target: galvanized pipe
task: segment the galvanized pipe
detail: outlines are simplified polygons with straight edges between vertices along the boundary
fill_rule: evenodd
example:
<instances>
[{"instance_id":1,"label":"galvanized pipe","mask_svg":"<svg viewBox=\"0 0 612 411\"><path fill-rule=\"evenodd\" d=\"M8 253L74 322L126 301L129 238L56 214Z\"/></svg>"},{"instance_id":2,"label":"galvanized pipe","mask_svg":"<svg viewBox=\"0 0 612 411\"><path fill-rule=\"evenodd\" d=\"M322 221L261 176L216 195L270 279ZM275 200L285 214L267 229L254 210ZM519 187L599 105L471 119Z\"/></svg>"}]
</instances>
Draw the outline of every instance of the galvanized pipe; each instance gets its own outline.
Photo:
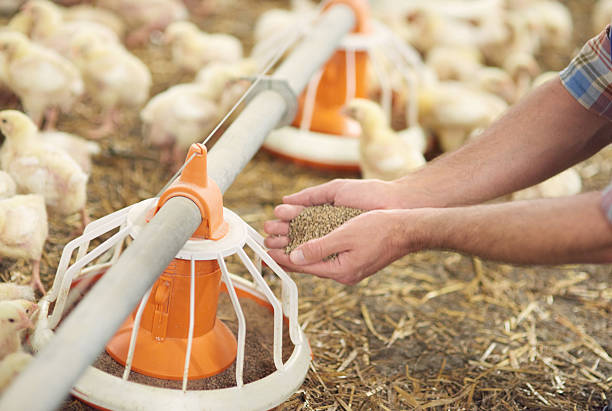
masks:
<instances>
[{"instance_id":1,"label":"galvanized pipe","mask_svg":"<svg viewBox=\"0 0 612 411\"><path fill-rule=\"evenodd\" d=\"M200 224L201 216L196 205L188 198L178 197L168 201L145 227L137 238L123 253L119 259L98 282L58 329L55 336L4 394L0 401L0 411L22 410L41 411L56 409L85 369L95 360L113 334ZM287 109L287 103L279 93L270 90L261 92L247 105L210 152L208 159L209 176L215 180L224 193L239 173L259 149L265 137L278 123ZM331 56L343 37L355 24L354 12L346 5L339 4L329 8L309 34L287 58L274 74L273 78L285 79L296 94L301 93L311 77Z\"/></svg>"}]
</instances>

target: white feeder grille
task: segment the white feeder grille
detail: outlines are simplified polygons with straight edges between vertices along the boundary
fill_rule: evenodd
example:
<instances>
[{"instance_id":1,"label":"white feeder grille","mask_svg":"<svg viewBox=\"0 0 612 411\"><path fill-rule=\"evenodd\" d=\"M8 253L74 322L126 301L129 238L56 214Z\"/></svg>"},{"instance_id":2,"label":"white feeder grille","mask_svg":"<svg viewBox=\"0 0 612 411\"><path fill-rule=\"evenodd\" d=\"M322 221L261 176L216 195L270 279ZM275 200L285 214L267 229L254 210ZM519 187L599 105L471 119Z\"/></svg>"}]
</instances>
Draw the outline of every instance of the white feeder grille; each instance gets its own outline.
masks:
<instances>
[{"instance_id":1,"label":"white feeder grille","mask_svg":"<svg viewBox=\"0 0 612 411\"><path fill-rule=\"evenodd\" d=\"M224 218L230 227L227 235L222 240L189 240L176 257L191 260L191 276L189 313L190 318L182 385L182 393L186 392L193 338L195 297L194 293L195 277L195 260L216 260L221 270L221 278L227 289L238 323L236 367L236 387L241 388L245 385L243 379L246 335L246 322L235 288L239 288L267 301L272 306L274 318L273 359L277 372L287 372L287 367L282 358L283 317L288 317L290 339L296 348L307 344L298 322L298 294L296 284L266 252L263 246L263 237L230 210L224 208ZM157 203L154 197L113 213L89 224L82 235L66 245L62 254L52 289L41 301L41 311L34 334L41 334L58 326L69 306L68 302L71 298L71 288L76 280L86 281L102 273L118 259L126 236L137 236L147 210ZM127 381L131 370L139 327L145 306L151 292L150 288L142 299L137 310L129 345L127 359L122 380ZM254 281L250 282L229 273L225 258L236 253ZM278 299L262 276L261 261L262 259L281 281L282 301ZM118 231L91 251L87 251L91 241L114 230ZM256 261L252 261L244 250L245 245L255 253ZM70 260L75 249L79 249L75 261L70 265ZM55 303L52 313L48 314L51 303ZM43 346L33 346L37 352Z\"/></svg>"}]
</instances>

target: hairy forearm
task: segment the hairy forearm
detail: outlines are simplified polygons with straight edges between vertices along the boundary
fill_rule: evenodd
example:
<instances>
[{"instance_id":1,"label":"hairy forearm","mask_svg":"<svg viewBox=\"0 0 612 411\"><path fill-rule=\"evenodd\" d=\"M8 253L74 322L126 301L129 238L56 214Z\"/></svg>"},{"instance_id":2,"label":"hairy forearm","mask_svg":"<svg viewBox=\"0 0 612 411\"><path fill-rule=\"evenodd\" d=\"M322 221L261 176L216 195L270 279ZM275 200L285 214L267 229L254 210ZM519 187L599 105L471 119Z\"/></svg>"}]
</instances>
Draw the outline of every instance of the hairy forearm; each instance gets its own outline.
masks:
<instances>
[{"instance_id":1,"label":"hairy forearm","mask_svg":"<svg viewBox=\"0 0 612 411\"><path fill-rule=\"evenodd\" d=\"M602 263L612 262L612 227L605 218L600 206L600 192L592 192L572 197L463 207L422 210L417 231L422 248L452 250L475 255L492 260L520 264ZM406 232L407 239L415 235Z\"/></svg>"},{"instance_id":2,"label":"hairy forearm","mask_svg":"<svg viewBox=\"0 0 612 411\"><path fill-rule=\"evenodd\" d=\"M456 151L442 156L421 169L395 182L401 197L399 204L404 207L445 207L480 203L535 184L592 155L611 141L612 129L610 123L585 109L568 93L557 78L536 90L489 127L479 138Z\"/></svg>"}]
</instances>

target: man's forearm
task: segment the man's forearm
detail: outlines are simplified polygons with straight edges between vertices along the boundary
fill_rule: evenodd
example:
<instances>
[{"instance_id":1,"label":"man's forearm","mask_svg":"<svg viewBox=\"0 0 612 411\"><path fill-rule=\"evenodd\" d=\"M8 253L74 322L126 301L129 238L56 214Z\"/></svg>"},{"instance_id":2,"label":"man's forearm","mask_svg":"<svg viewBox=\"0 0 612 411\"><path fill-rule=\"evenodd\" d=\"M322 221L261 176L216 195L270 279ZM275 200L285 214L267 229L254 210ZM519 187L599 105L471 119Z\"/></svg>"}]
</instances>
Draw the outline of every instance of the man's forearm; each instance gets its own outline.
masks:
<instances>
[{"instance_id":1,"label":"man's forearm","mask_svg":"<svg viewBox=\"0 0 612 411\"><path fill-rule=\"evenodd\" d=\"M405 203L401 205L409 208L420 207L445 207L480 203L535 184L590 156L610 142L612 128L609 122L586 110L567 92L557 78L536 90L489 127L479 139L464 146L455 152L442 156L418 171L396 181Z\"/></svg>"},{"instance_id":2,"label":"man's forearm","mask_svg":"<svg viewBox=\"0 0 612 411\"><path fill-rule=\"evenodd\" d=\"M605 218L600 206L600 192L592 192L572 197L463 207L423 210L418 230L423 246L428 249L447 249L476 255L484 258L511 263L528 264L599 263L612 262L612 227ZM406 238L410 238L411 234L406 231Z\"/></svg>"}]
</instances>

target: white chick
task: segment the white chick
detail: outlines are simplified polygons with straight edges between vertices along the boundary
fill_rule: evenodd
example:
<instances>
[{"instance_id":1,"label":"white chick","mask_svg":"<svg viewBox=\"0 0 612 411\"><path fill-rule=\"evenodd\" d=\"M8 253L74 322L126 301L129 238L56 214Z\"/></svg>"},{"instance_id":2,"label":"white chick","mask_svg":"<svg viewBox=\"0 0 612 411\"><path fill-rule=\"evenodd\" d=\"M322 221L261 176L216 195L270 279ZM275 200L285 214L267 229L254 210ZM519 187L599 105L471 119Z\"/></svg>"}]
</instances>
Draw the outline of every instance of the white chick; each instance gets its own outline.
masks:
<instances>
[{"instance_id":1,"label":"white chick","mask_svg":"<svg viewBox=\"0 0 612 411\"><path fill-rule=\"evenodd\" d=\"M419 91L419 117L422 124L437 135L443 151L452 151L462 146L474 129L488 125L507 109L508 105L505 101L494 95L481 91L476 90L468 85L455 82L442 82L437 84L422 87Z\"/></svg>"},{"instance_id":2,"label":"white chick","mask_svg":"<svg viewBox=\"0 0 612 411\"><path fill-rule=\"evenodd\" d=\"M203 140L216 124L219 118L219 112L217 104L210 97L210 92L200 84L196 83L175 85L152 98L140 113L145 131L145 138L148 143L162 148L162 162L177 165L182 164L186 153L191 144Z\"/></svg>"},{"instance_id":3,"label":"white chick","mask_svg":"<svg viewBox=\"0 0 612 411\"><path fill-rule=\"evenodd\" d=\"M8 173L4 171L0 171L0 199L8 198L14 196L16 193L16 184L12 177Z\"/></svg>"},{"instance_id":4,"label":"white chick","mask_svg":"<svg viewBox=\"0 0 612 411\"><path fill-rule=\"evenodd\" d=\"M100 154L101 150L100 146L95 142L86 140L76 135L64 132L56 131L46 131L39 134L42 140L47 143L66 152L81 168L86 174L90 175L92 165L91 156Z\"/></svg>"},{"instance_id":5,"label":"white chick","mask_svg":"<svg viewBox=\"0 0 612 411\"><path fill-rule=\"evenodd\" d=\"M22 351L17 351L6 356L0 363L0 393L6 389L9 386L13 379L27 367L33 358L31 355Z\"/></svg>"},{"instance_id":6,"label":"white chick","mask_svg":"<svg viewBox=\"0 0 612 411\"><path fill-rule=\"evenodd\" d=\"M517 88L515 83L511 76L504 70L498 67L486 66L482 66L466 81L478 89L495 95L501 98L508 103L511 104L515 102L517 97Z\"/></svg>"},{"instance_id":7,"label":"white chick","mask_svg":"<svg viewBox=\"0 0 612 411\"><path fill-rule=\"evenodd\" d=\"M24 6L20 12L10 21L9 26L26 34L34 41L59 53L65 57L71 59L71 42L74 37L80 34L87 34L104 42L119 43L119 39L113 30L96 22L86 21L79 21L65 22L63 15L63 8L47 0L30 0Z\"/></svg>"},{"instance_id":8,"label":"white chick","mask_svg":"<svg viewBox=\"0 0 612 411\"><path fill-rule=\"evenodd\" d=\"M528 5L524 10L527 20L538 36L540 40L542 48L552 48L558 50L562 50L568 47L571 42L573 31L573 24L571 15L567 7L558 1L546 0L539 0Z\"/></svg>"},{"instance_id":9,"label":"white chick","mask_svg":"<svg viewBox=\"0 0 612 411\"><path fill-rule=\"evenodd\" d=\"M426 162L421 152L399 136L389 127L385 113L377 103L366 99L354 99L345 107L345 114L359 122L362 130L359 143L360 156L359 161L363 177L367 179L372 178L387 180L394 180L403 176Z\"/></svg>"},{"instance_id":10,"label":"white chick","mask_svg":"<svg viewBox=\"0 0 612 411\"><path fill-rule=\"evenodd\" d=\"M33 324L21 307L9 301L0 301L0 359L4 359L7 355L21 350L21 346L20 331L30 328L33 328Z\"/></svg>"},{"instance_id":11,"label":"white chick","mask_svg":"<svg viewBox=\"0 0 612 411\"><path fill-rule=\"evenodd\" d=\"M129 33L126 39L126 43L130 46L134 46L145 43L149 40L151 34L156 31L164 31L169 24L175 21L186 20L189 16L188 11L184 4L179 0L97 0L96 5L99 7L111 10L123 18L128 26Z\"/></svg>"},{"instance_id":12,"label":"white chick","mask_svg":"<svg viewBox=\"0 0 612 411\"><path fill-rule=\"evenodd\" d=\"M88 220L86 209L86 194L87 176L75 161L65 152L46 143L40 139L37 128L28 117L19 111L11 110L0 111L0 129L7 139L0 150L0 166L13 177L20 192L27 193L43 194L46 205L55 211L63 215L69 215L81 211L83 229Z\"/></svg>"},{"instance_id":13,"label":"white chick","mask_svg":"<svg viewBox=\"0 0 612 411\"><path fill-rule=\"evenodd\" d=\"M44 116L46 128L53 128L59 110L66 112L70 110L75 100L83 93L84 87L79 71L71 62L54 52L32 43L23 35L18 32L0 32L0 52L5 56L5 63L6 83L10 88L20 99L25 110L37 125L41 125Z\"/></svg>"},{"instance_id":14,"label":"white chick","mask_svg":"<svg viewBox=\"0 0 612 411\"><path fill-rule=\"evenodd\" d=\"M63 13L64 20L68 22L73 21L86 21L98 23L111 29L116 35L120 39L124 37L126 30L125 23L113 12L93 6L85 4L81 4L73 7L66 8Z\"/></svg>"},{"instance_id":15,"label":"white chick","mask_svg":"<svg viewBox=\"0 0 612 411\"><path fill-rule=\"evenodd\" d=\"M140 108L147 101L152 81L152 76L147 66L123 47L115 44L102 42L97 39L87 35L77 36L73 42L74 54L74 60L81 71L88 96L102 107L102 124L98 129L90 131L89 138L100 138L112 132L115 128L114 119L118 117L120 108L125 108L133 110Z\"/></svg>"},{"instance_id":16,"label":"white chick","mask_svg":"<svg viewBox=\"0 0 612 411\"><path fill-rule=\"evenodd\" d=\"M475 46L468 45L466 46L438 46L431 48L427 54L425 63L434 70L440 80L457 80L461 81L475 77L475 73L482 67L483 56Z\"/></svg>"},{"instance_id":17,"label":"white chick","mask_svg":"<svg viewBox=\"0 0 612 411\"><path fill-rule=\"evenodd\" d=\"M40 278L40 261L43 249L48 233L47 215L43 196L36 194L18 195L11 198L0 200L0 258L7 257L12 258L27 259L32 262L32 276L30 286L37 289L44 295L45 291Z\"/></svg>"},{"instance_id":18,"label":"white chick","mask_svg":"<svg viewBox=\"0 0 612 411\"><path fill-rule=\"evenodd\" d=\"M8 282L0 283L0 301L9 300L15 300L22 299L32 301L34 300L34 291L31 286L25 285L20 285Z\"/></svg>"},{"instance_id":19,"label":"white chick","mask_svg":"<svg viewBox=\"0 0 612 411\"><path fill-rule=\"evenodd\" d=\"M231 63L217 62L209 64L198 72L195 81L202 85L202 90L207 90L209 98L215 101L219 101L224 93L228 85L235 80L241 77L252 75L256 73L257 68L255 60L251 59L245 59L240 61Z\"/></svg>"},{"instance_id":20,"label":"white chick","mask_svg":"<svg viewBox=\"0 0 612 411\"><path fill-rule=\"evenodd\" d=\"M30 320L33 320L35 315L39 308L36 302L25 299L14 299L9 301L10 303L15 305L23 310Z\"/></svg>"},{"instance_id":21,"label":"white chick","mask_svg":"<svg viewBox=\"0 0 612 411\"><path fill-rule=\"evenodd\" d=\"M236 62L242 59L243 53L242 44L236 37L226 34L209 34L202 31L193 23L186 21L178 21L171 24L166 28L165 35L165 40L171 46L172 61L181 69L187 72L194 73L201 69L208 64L214 62L224 62L229 63Z\"/></svg>"},{"instance_id":22,"label":"white chick","mask_svg":"<svg viewBox=\"0 0 612 411\"><path fill-rule=\"evenodd\" d=\"M592 14L592 23L593 33L596 34L600 33L612 20L612 0L599 0L593 9Z\"/></svg>"},{"instance_id":23,"label":"white chick","mask_svg":"<svg viewBox=\"0 0 612 411\"><path fill-rule=\"evenodd\" d=\"M582 182L580 176L576 170L572 168L570 168L536 185L516 192L512 194L512 200L526 200L538 198L549 198L571 196L580 193L582 189Z\"/></svg>"},{"instance_id":24,"label":"white chick","mask_svg":"<svg viewBox=\"0 0 612 411\"><path fill-rule=\"evenodd\" d=\"M525 52L512 52L507 57L502 66L505 71L512 77L516 85L516 100L517 100L526 94L531 88L532 81L540 72L540 67L533 55Z\"/></svg>"}]
</instances>

